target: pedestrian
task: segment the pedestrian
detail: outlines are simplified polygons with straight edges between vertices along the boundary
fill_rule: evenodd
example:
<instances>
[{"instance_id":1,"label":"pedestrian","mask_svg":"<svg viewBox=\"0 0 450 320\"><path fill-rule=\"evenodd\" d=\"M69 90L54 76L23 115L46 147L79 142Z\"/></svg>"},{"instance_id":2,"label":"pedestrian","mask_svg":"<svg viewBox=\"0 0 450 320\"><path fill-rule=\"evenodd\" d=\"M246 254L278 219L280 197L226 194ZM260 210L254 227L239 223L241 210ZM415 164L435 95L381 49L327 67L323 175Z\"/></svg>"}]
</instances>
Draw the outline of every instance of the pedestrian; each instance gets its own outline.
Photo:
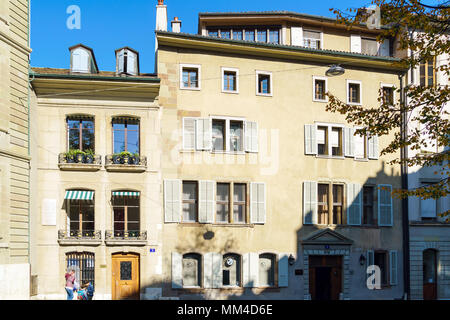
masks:
<instances>
[{"instance_id":1,"label":"pedestrian","mask_svg":"<svg viewBox=\"0 0 450 320\"><path fill-rule=\"evenodd\" d=\"M92 300L93 298L94 292L94 288L91 282L89 282L87 283L87 287L86 291L88 300Z\"/></svg>"},{"instance_id":2,"label":"pedestrian","mask_svg":"<svg viewBox=\"0 0 450 320\"><path fill-rule=\"evenodd\" d=\"M66 284L65 285L65 289L67 293L67 300L73 300L74 296L73 294L74 290L74 285L76 280L75 277L75 271L72 269L68 269L67 273L65 275Z\"/></svg>"}]
</instances>

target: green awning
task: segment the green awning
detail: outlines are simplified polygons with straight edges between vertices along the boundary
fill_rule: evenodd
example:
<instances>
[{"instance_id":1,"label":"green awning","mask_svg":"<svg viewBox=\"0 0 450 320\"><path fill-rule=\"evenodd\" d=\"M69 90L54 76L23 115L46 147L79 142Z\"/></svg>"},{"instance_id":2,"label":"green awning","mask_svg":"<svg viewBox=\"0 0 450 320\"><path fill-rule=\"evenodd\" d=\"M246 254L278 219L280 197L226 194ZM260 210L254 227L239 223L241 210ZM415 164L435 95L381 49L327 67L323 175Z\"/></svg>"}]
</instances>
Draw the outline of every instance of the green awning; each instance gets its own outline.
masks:
<instances>
[{"instance_id":1,"label":"green awning","mask_svg":"<svg viewBox=\"0 0 450 320\"><path fill-rule=\"evenodd\" d=\"M138 197L140 196L140 192L122 191L114 191L113 193L112 191L112 196L130 197Z\"/></svg>"},{"instance_id":2,"label":"green awning","mask_svg":"<svg viewBox=\"0 0 450 320\"><path fill-rule=\"evenodd\" d=\"M85 191L77 190L74 190L70 191L66 191L65 198L63 199L70 200L93 200L94 195L94 191Z\"/></svg>"}]
</instances>

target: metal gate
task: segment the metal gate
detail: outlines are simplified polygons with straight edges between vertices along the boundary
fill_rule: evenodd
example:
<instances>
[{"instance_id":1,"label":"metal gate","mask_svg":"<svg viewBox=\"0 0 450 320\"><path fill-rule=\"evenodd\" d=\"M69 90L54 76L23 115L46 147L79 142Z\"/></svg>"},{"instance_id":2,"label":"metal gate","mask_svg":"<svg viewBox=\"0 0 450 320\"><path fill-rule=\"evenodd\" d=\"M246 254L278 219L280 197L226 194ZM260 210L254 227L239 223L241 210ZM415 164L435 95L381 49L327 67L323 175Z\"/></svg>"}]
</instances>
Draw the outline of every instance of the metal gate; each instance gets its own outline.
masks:
<instances>
[{"instance_id":1,"label":"metal gate","mask_svg":"<svg viewBox=\"0 0 450 320\"><path fill-rule=\"evenodd\" d=\"M90 281L92 285L95 286L95 253L83 252L81 253L67 253L66 258L67 256L67 269L73 268L75 270L75 274L77 282L81 285Z\"/></svg>"}]
</instances>

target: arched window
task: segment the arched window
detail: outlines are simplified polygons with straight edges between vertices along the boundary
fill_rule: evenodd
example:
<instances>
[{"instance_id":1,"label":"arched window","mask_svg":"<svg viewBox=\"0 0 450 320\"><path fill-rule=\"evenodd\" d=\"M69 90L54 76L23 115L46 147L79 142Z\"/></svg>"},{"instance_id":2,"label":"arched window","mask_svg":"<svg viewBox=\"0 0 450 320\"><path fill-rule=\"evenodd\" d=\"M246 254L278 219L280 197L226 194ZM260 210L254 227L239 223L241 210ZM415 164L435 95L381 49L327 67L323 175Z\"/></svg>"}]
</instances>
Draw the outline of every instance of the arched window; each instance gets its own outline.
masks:
<instances>
[{"instance_id":1,"label":"arched window","mask_svg":"<svg viewBox=\"0 0 450 320\"><path fill-rule=\"evenodd\" d=\"M196 253L189 253L183 255L182 262L182 267L183 287L201 287L201 268L202 262L201 255Z\"/></svg>"},{"instance_id":2,"label":"arched window","mask_svg":"<svg viewBox=\"0 0 450 320\"><path fill-rule=\"evenodd\" d=\"M82 115L72 115L66 117L67 126L68 150L81 150L86 152L90 150L95 153L95 139L94 120L94 116Z\"/></svg>"},{"instance_id":3,"label":"arched window","mask_svg":"<svg viewBox=\"0 0 450 320\"><path fill-rule=\"evenodd\" d=\"M78 285L83 285L89 282L95 287L95 254L88 252L71 252L66 254L66 261L67 271L71 270L71 269L75 270L75 275L76 281L80 284Z\"/></svg>"},{"instance_id":4,"label":"arched window","mask_svg":"<svg viewBox=\"0 0 450 320\"><path fill-rule=\"evenodd\" d=\"M140 121L138 118L124 117L116 117L112 119L113 135L113 153L119 153L127 151L133 154L140 154Z\"/></svg>"},{"instance_id":5,"label":"arched window","mask_svg":"<svg viewBox=\"0 0 450 320\"><path fill-rule=\"evenodd\" d=\"M259 256L259 286L263 287L267 286L267 287L276 285L275 284L275 261L276 263L275 254L265 253L260 255Z\"/></svg>"},{"instance_id":6,"label":"arched window","mask_svg":"<svg viewBox=\"0 0 450 320\"><path fill-rule=\"evenodd\" d=\"M229 253L224 255L223 256L222 266L223 270L223 286L237 287L241 286L241 255Z\"/></svg>"}]
</instances>

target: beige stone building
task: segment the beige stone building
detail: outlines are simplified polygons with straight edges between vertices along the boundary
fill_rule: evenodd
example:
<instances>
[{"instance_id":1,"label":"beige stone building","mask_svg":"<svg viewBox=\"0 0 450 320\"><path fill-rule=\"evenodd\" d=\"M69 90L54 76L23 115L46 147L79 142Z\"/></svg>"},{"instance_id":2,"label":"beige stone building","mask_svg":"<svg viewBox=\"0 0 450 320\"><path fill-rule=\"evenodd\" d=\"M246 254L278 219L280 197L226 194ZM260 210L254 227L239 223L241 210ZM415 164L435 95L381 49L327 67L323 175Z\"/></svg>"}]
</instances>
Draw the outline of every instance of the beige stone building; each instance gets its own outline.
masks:
<instances>
[{"instance_id":1,"label":"beige stone building","mask_svg":"<svg viewBox=\"0 0 450 320\"><path fill-rule=\"evenodd\" d=\"M35 267L38 274L38 291L34 299L66 299L64 272L70 268L75 269L79 285L89 281L95 285L95 299L125 299L154 298L159 295L158 290L146 289L150 283L159 282L162 273L161 238L162 225L160 200L161 172L161 111L158 104L159 80L154 74L142 74L139 69L139 53L127 47L116 50L116 72L99 71L93 49L80 44L69 48L70 68L64 69L32 68L32 82L36 111L34 138L36 142L36 212L33 222L35 255L39 257Z\"/></svg>"},{"instance_id":2,"label":"beige stone building","mask_svg":"<svg viewBox=\"0 0 450 320\"><path fill-rule=\"evenodd\" d=\"M162 171L164 184L160 199L164 206L163 244L163 283L153 283L152 287L162 287L162 296L177 299L201 298L292 299L398 299L404 297L401 202L390 197L390 190L400 187L400 169L386 164L391 158L378 155L391 137L362 137L353 135L355 128L346 122L344 116L325 111L328 90L344 102L377 106L380 88L392 99L399 99L392 87L399 87L399 75L405 72L398 67L392 42L376 43L377 31L361 26L348 31L332 19L289 12L199 13L198 34L180 33L181 21L176 17L172 22L172 32L166 31L166 6L159 4L157 11L157 72L161 82L159 101L162 112ZM370 265L378 265L376 286L370 286L374 278L366 273ZM333 65L334 76L328 72Z\"/></svg>"},{"instance_id":3,"label":"beige stone building","mask_svg":"<svg viewBox=\"0 0 450 320\"><path fill-rule=\"evenodd\" d=\"M30 107L28 75L30 49L29 0L5 0L0 2L0 284L0 300L7 299L28 299L30 292L30 226L29 222L30 212L30 166L29 111Z\"/></svg>"}]
</instances>

